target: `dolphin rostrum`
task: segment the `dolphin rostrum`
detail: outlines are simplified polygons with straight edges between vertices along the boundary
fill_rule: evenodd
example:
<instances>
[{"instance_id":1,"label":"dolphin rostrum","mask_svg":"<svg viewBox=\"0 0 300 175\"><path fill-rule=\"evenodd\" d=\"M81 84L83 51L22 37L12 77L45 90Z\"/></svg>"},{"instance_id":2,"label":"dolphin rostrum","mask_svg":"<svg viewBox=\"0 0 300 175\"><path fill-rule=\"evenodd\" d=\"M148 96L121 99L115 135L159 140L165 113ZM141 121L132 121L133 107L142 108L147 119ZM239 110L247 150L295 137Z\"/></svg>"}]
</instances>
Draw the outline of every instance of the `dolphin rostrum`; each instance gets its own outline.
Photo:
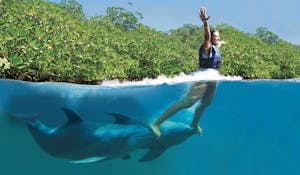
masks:
<instances>
[{"instance_id":1,"label":"dolphin rostrum","mask_svg":"<svg viewBox=\"0 0 300 175\"><path fill-rule=\"evenodd\" d=\"M55 157L63 158L75 163L85 163L96 162L119 157L125 159L130 158L130 152L139 149L148 149L147 153L138 161L150 161L158 157L168 148L174 145L181 143L196 132L189 126L183 123L167 122L161 125L161 129L163 134L157 139L147 124L142 123L124 115L115 113L107 113L115 118L114 123L102 124L85 121L75 112L70 109L62 108L68 119L66 123L61 126L55 128L51 128L45 125L36 118L32 118L25 121L32 135L42 150Z\"/></svg>"}]
</instances>

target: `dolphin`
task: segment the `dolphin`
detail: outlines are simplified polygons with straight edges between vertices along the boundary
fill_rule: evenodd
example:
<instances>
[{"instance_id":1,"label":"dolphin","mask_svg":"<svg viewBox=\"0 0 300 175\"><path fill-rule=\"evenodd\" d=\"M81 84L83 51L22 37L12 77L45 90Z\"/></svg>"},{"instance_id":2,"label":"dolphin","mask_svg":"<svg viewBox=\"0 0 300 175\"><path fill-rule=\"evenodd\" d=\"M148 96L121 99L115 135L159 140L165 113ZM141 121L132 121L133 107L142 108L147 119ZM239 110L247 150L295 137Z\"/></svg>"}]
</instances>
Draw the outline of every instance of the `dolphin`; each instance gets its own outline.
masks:
<instances>
[{"instance_id":1,"label":"dolphin","mask_svg":"<svg viewBox=\"0 0 300 175\"><path fill-rule=\"evenodd\" d=\"M62 108L68 119L66 123L59 127L51 128L47 126L37 119L37 117L33 117L26 120L26 124L31 134L41 149L52 156L65 159L73 163L88 163L102 161L115 158L119 158L126 159L130 158L130 152L139 149L148 149L145 155L139 159L140 162L144 162L153 160L160 156L165 150L174 145L181 143L197 132L187 125L182 123L168 122L170 121L164 122L161 126L162 135L158 138L156 136L152 131L147 124L142 123L122 114L114 113L106 113L112 116L115 120L113 123L101 124L93 122L85 121L81 118L79 114L70 109Z\"/></svg>"}]
</instances>

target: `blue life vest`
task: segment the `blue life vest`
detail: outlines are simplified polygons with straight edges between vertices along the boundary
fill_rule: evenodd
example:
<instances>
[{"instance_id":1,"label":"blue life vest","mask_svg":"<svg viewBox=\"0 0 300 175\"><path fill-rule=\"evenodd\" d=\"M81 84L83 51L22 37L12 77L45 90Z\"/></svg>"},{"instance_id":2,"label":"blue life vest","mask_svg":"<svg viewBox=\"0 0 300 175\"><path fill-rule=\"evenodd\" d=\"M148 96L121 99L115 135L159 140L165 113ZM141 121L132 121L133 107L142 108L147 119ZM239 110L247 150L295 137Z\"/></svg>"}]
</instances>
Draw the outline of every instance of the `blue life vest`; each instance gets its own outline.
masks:
<instances>
[{"instance_id":1,"label":"blue life vest","mask_svg":"<svg viewBox=\"0 0 300 175\"><path fill-rule=\"evenodd\" d=\"M211 44L211 48L210 55L208 56L203 53L203 45L200 47L199 52L199 67L202 68L206 68L219 69L221 65L222 58L219 50L215 45Z\"/></svg>"}]
</instances>

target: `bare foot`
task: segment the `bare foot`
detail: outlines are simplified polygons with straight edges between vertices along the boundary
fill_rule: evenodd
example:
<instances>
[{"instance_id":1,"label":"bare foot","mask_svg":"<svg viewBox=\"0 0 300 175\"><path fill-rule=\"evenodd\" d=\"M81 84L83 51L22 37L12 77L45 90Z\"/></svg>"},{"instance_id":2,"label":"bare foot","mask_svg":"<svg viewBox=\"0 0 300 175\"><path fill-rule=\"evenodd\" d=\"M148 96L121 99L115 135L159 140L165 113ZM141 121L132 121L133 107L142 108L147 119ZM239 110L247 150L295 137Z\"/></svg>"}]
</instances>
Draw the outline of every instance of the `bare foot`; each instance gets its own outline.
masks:
<instances>
[{"instance_id":1,"label":"bare foot","mask_svg":"<svg viewBox=\"0 0 300 175\"><path fill-rule=\"evenodd\" d=\"M202 128L198 125L194 126L191 126L196 132L197 133L200 135L203 133Z\"/></svg>"},{"instance_id":2,"label":"bare foot","mask_svg":"<svg viewBox=\"0 0 300 175\"><path fill-rule=\"evenodd\" d=\"M160 125L150 124L150 127L155 135L158 137L162 136L161 135L161 132L159 126Z\"/></svg>"}]
</instances>

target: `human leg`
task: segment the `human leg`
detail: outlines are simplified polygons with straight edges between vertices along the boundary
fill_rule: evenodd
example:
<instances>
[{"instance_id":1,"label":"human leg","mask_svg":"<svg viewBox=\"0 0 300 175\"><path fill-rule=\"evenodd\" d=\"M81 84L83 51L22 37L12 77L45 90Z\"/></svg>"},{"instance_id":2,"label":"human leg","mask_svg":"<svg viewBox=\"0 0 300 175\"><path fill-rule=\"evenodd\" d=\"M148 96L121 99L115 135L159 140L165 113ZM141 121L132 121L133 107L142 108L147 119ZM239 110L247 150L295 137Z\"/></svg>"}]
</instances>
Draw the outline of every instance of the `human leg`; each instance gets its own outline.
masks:
<instances>
[{"instance_id":1,"label":"human leg","mask_svg":"<svg viewBox=\"0 0 300 175\"><path fill-rule=\"evenodd\" d=\"M158 137L161 135L160 126L163 122L175 114L179 111L186 108L190 107L200 99L201 99L204 94L206 91L206 85L203 85L203 82L199 83L200 82L196 83L190 88L189 92L185 98L183 100L176 102L169 107L165 112L163 112L161 116L152 123L151 122L150 126L153 131Z\"/></svg>"},{"instance_id":2,"label":"human leg","mask_svg":"<svg viewBox=\"0 0 300 175\"><path fill-rule=\"evenodd\" d=\"M172 116L179 111L190 106L191 106L191 101L187 100L189 99L184 99L184 100L176 102L170 106L167 110L163 112L161 116L154 121L154 122L150 124L150 126L154 133L159 137L161 135L160 126L163 122Z\"/></svg>"},{"instance_id":3,"label":"human leg","mask_svg":"<svg viewBox=\"0 0 300 175\"><path fill-rule=\"evenodd\" d=\"M211 103L215 95L216 87L216 82L209 82L206 84L207 86L206 90L201 100L201 102L200 106L196 108L194 115L193 122L192 120L191 127L194 128L200 135L202 132L202 130L199 125L199 121L205 110Z\"/></svg>"}]
</instances>

